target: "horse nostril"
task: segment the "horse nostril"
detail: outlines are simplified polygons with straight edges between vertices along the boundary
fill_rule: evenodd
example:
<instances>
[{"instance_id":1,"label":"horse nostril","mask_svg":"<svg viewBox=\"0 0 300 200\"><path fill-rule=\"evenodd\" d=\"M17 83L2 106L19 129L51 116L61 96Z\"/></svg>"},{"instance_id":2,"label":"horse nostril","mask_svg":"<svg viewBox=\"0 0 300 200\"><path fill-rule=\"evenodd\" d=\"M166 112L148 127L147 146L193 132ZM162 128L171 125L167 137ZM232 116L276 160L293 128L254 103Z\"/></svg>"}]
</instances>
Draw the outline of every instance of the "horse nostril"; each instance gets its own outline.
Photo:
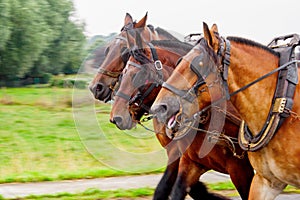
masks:
<instances>
[{"instance_id":1,"label":"horse nostril","mask_svg":"<svg viewBox=\"0 0 300 200\"><path fill-rule=\"evenodd\" d=\"M104 88L103 84L99 83L96 85L96 90L99 94L100 93L104 90Z\"/></svg>"},{"instance_id":2,"label":"horse nostril","mask_svg":"<svg viewBox=\"0 0 300 200\"><path fill-rule=\"evenodd\" d=\"M152 106L151 111L151 113L155 115L157 118L159 122L164 123L166 122L167 118L168 108L167 104L159 104Z\"/></svg>"},{"instance_id":3,"label":"horse nostril","mask_svg":"<svg viewBox=\"0 0 300 200\"><path fill-rule=\"evenodd\" d=\"M151 111L151 113L156 114L160 113L161 114L166 113L168 108L167 104L159 104L152 106Z\"/></svg>"},{"instance_id":4,"label":"horse nostril","mask_svg":"<svg viewBox=\"0 0 300 200\"><path fill-rule=\"evenodd\" d=\"M113 117L113 121L112 119L113 122L111 123L117 124L121 124L122 122L122 117L118 116Z\"/></svg>"}]
</instances>

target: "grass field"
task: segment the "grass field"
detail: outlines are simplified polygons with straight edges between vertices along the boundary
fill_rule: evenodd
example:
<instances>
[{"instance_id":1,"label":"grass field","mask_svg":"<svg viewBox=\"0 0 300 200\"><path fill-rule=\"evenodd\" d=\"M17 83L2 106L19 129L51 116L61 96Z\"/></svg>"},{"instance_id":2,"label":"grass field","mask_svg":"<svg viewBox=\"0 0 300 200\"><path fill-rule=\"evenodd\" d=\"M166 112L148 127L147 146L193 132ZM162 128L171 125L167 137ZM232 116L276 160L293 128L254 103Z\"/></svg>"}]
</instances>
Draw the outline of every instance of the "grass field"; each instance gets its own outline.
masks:
<instances>
[{"instance_id":1,"label":"grass field","mask_svg":"<svg viewBox=\"0 0 300 200\"><path fill-rule=\"evenodd\" d=\"M72 89L47 88L1 88L0 93L0 182L20 182L88 178L128 174L128 171L124 170L116 165L114 160L121 160L121 166L123 158L119 159L112 156L113 152L111 146L126 152L140 153L152 151L153 147L161 149L160 145L153 135L147 139L147 143L142 137L134 141L134 137L124 134L111 124L108 121L110 106L106 104L93 104L94 109L101 110L96 115L96 120L101 126L105 133L105 141L98 141L92 134L98 134L93 127L86 123L84 134L78 134L80 127L75 125L74 116L74 111L72 107ZM131 173L146 172L150 172L146 163L137 170L131 171ZM84 110L89 110L83 99L77 109ZM139 128L129 134L137 134L146 131ZM92 152L89 148L90 143L98 151ZM88 123L91 116L83 116ZM103 159L98 157L98 154L107 155ZM133 161L132 166L126 166L130 169L136 166ZM163 168L157 167L158 172ZM161 166L165 164L162 159Z\"/></svg>"},{"instance_id":2,"label":"grass field","mask_svg":"<svg viewBox=\"0 0 300 200\"><path fill-rule=\"evenodd\" d=\"M121 199L126 200L148 200L152 199L152 195L154 194L154 188L143 188L133 189L123 190L125 189L103 191L93 188L89 188L83 192L71 194L72 193L62 193L43 195L31 195L26 197L20 198L6 199L0 196L0 200L40 200L75 200L73 199L82 200L95 200L104 199L117 200ZM220 182L222 183L207 184L210 191L214 193L218 193L224 196L231 197L237 196L239 195L237 191L231 182ZM300 193L300 191L294 187L288 186L284 191L284 193Z\"/></svg>"},{"instance_id":3,"label":"grass field","mask_svg":"<svg viewBox=\"0 0 300 200\"><path fill-rule=\"evenodd\" d=\"M44 181L89 178L124 175L142 173L162 172L165 164L164 151L152 133L139 127L131 131L120 131L108 122L110 105L97 103L86 97L89 93L85 90L74 91L70 89L48 88L0 88L0 183L13 182L21 182ZM148 196L153 194L153 188L142 188L128 191L110 191L106 192L93 189L89 189L85 193L71 194L66 193L54 195L32 196L23 199L93 199L105 198L110 199L121 197L130 197ZM208 187L213 190L233 190L234 188L231 182L221 184L213 184ZM286 192L300 192L293 187L289 187ZM146 125L151 127L151 122Z\"/></svg>"}]
</instances>

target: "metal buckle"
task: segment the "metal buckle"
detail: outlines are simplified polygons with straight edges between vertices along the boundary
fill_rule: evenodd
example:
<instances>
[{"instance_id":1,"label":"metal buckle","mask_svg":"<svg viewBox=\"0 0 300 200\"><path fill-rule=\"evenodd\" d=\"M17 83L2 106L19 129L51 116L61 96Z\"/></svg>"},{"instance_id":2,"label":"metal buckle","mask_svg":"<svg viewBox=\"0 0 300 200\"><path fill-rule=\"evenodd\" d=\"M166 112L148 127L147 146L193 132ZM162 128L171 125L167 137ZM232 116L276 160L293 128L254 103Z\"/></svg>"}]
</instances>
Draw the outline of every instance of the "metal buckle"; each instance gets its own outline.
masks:
<instances>
[{"instance_id":1,"label":"metal buckle","mask_svg":"<svg viewBox=\"0 0 300 200\"><path fill-rule=\"evenodd\" d=\"M286 101L286 98L276 98L273 109L273 112L276 113L276 112L279 113L283 113L287 99Z\"/></svg>"},{"instance_id":2,"label":"metal buckle","mask_svg":"<svg viewBox=\"0 0 300 200\"><path fill-rule=\"evenodd\" d=\"M161 61L160 60L156 60L154 63L156 70L160 71L160 69L161 71L163 67Z\"/></svg>"}]
</instances>

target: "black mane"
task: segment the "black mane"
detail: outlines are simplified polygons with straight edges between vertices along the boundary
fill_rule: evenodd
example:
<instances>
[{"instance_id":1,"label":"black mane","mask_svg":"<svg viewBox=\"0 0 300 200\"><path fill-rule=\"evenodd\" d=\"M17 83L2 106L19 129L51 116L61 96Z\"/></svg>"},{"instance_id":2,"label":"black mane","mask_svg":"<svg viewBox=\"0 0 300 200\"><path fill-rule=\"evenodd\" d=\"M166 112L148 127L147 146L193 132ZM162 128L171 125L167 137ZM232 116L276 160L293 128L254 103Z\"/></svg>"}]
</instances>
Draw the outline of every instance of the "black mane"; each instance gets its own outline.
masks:
<instances>
[{"instance_id":1,"label":"black mane","mask_svg":"<svg viewBox=\"0 0 300 200\"><path fill-rule=\"evenodd\" d=\"M165 30L159 27L158 27L154 29L156 30L158 34L163 35L172 40L180 41L178 39L171 34Z\"/></svg>"},{"instance_id":2,"label":"black mane","mask_svg":"<svg viewBox=\"0 0 300 200\"><path fill-rule=\"evenodd\" d=\"M176 40L177 41L171 40L154 40L150 42L155 46L159 47L172 49L172 51L179 52L179 51L183 51L187 52L191 50L193 47L192 45L187 43Z\"/></svg>"},{"instance_id":3,"label":"black mane","mask_svg":"<svg viewBox=\"0 0 300 200\"><path fill-rule=\"evenodd\" d=\"M227 37L228 40L243 44L249 45L255 47L257 47L269 52L274 55L278 57L279 57L279 53L270 48L269 48L266 46L261 44L248 39L237 37Z\"/></svg>"}]
</instances>

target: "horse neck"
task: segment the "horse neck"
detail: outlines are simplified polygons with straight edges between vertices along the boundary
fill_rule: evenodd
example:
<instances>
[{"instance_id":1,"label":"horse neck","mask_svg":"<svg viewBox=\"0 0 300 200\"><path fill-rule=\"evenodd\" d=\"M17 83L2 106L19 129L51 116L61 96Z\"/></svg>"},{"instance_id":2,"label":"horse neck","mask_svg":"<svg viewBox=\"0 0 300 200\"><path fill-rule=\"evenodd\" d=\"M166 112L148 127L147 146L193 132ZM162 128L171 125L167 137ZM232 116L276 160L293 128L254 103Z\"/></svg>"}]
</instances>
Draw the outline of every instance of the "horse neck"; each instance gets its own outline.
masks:
<instances>
[{"instance_id":1,"label":"horse neck","mask_svg":"<svg viewBox=\"0 0 300 200\"><path fill-rule=\"evenodd\" d=\"M168 80L167 79L171 74L176 67L177 62L181 56L182 57L186 53L176 53L172 51L160 48L157 48L157 51L158 59L162 62L163 66L164 77L164 81Z\"/></svg>"},{"instance_id":2,"label":"horse neck","mask_svg":"<svg viewBox=\"0 0 300 200\"><path fill-rule=\"evenodd\" d=\"M228 72L228 84L230 92L233 92L278 67L278 57L263 49L253 46L251 46L234 42L231 42L231 53L230 64ZM254 135L258 133L262 128L267 118L271 105L275 89L277 78L277 74L273 74L273 75L253 85L249 88L231 97L231 101L247 124Z\"/></svg>"},{"instance_id":3,"label":"horse neck","mask_svg":"<svg viewBox=\"0 0 300 200\"><path fill-rule=\"evenodd\" d=\"M159 40L174 39L173 36L170 35L170 36L163 34L158 33L156 30L154 30L152 31L147 25L144 29L144 31L142 33L142 39L143 37L144 41L148 41L149 42L153 40Z\"/></svg>"}]
</instances>

